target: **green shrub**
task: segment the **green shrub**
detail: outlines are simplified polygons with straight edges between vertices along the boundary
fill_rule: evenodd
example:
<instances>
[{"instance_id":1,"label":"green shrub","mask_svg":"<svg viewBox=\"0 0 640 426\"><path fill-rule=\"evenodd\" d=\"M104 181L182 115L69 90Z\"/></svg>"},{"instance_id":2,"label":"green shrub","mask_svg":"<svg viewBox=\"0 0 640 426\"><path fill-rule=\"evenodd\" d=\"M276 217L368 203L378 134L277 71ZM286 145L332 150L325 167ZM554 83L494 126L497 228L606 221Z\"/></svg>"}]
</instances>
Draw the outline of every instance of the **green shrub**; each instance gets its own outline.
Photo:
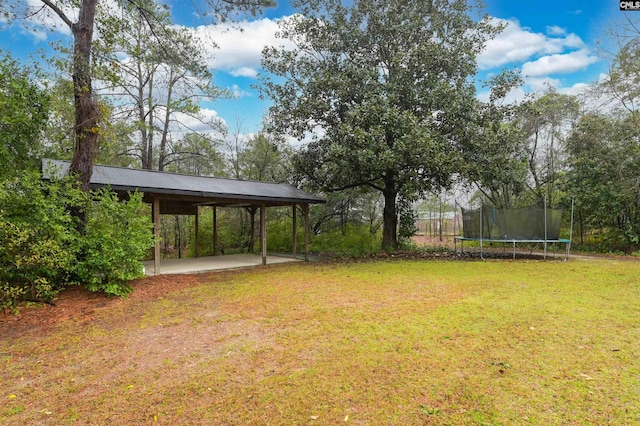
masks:
<instances>
[{"instance_id":1,"label":"green shrub","mask_svg":"<svg viewBox=\"0 0 640 426\"><path fill-rule=\"evenodd\" d=\"M367 225L356 225L348 224L345 228L345 232L335 231L313 235L310 239L310 251L317 253L322 253L345 254L357 256L365 254L380 252L381 248L381 233L371 234Z\"/></svg>"},{"instance_id":2,"label":"green shrub","mask_svg":"<svg viewBox=\"0 0 640 426\"><path fill-rule=\"evenodd\" d=\"M0 182L0 307L4 309L14 309L18 300L50 301L65 284L68 274L74 263L73 243L76 237L73 219L66 208L78 194L64 181L50 186L42 182L37 172L25 172L16 178Z\"/></svg>"},{"instance_id":3,"label":"green shrub","mask_svg":"<svg viewBox=\"0 0 640 426\"><path fill-rule=\"evenodd\" d=\"M283 217L276 220L267 221L267 248L269 252L282 253L291 253L293 250L293 238L292 219L289 217ZM296 232L297 240L297 248L298 252L304 250L304 230L300 223L298 223Z\"/></svg>"},{"instance_id":4,"label":"green shrub","mask_svg":"<svg viewBox=\"0 0 640 426\"><path fill-rule=\"evenodd\" d=\"M411 237L415 235L418 231L416 224L418 218L416 213L413 209L411 204L406 198L400 198L397 204L398 216L398 238L400 245L404 242L410 241Z\"/></svg>"},{"instance_id":5,"label":"green shrub","mask_svg":"<svg viewBox=\"0 0 640 426\"><path fill-rule=\"evenodd\" d=\"M141 193L130 194L129 201L120 201L115 193L104 189L93 193L93 200L87 203L85 208L86 220L82 237L77 240L78 263L76 273L81 285L92 291L102 291L109 295L126 296L132 289L126 282L144 275L140 261L154 243L151 220L146 213Z\"/></svg>"},{"instance_id":6,"label":"green shrub","mask_svg":"<svg viewBox=\"0 0 640 426\"><path fill-rule=\"evenodd\" d=\"M24 171L17 177L0 182L0 309L14 310L20 300L50 302L62 288L70 284L79 284L93 291L102 291L111 295L127 295L130 291L127 281L142 275L141 260L153 243L150 218L144 211L144 205L140 194L131 194L129 201L119 202L116 194L104 190L89 194L80 191L69 177L48 183L42 181L39 172ZM69 213L74 209L84 209L86 221L83 227L77 227L77 220Z\"/></svg>"}]
</instances>

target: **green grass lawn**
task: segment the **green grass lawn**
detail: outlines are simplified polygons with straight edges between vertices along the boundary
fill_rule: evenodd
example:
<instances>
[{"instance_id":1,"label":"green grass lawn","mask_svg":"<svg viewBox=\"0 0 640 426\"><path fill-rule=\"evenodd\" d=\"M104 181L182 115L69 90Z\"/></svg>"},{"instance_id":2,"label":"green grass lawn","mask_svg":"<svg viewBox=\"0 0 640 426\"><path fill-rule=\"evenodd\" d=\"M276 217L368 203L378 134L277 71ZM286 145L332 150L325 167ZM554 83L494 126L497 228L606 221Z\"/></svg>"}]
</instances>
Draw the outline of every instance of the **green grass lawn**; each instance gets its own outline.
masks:
<instances>
[{"instance_id":1,"label":"green grass lawn","mask_svg":"<svg viewBox=\"0 0 640 426\"><path fill-rule=\"evenodd\" d=\"M349 264L294 264L213 275L210 282L137 304L124 301L99 310L90 322L69 321L50 329L28 332L16 338L3 338L0 347L0 381L1 387L0 424L200 424L251 425L350 424L362 425L469 424L476 425L519 424L640 424L640 262L599 259L573 259L566 263L551 261L383 261Z\"/></svg>"}]
</instances>

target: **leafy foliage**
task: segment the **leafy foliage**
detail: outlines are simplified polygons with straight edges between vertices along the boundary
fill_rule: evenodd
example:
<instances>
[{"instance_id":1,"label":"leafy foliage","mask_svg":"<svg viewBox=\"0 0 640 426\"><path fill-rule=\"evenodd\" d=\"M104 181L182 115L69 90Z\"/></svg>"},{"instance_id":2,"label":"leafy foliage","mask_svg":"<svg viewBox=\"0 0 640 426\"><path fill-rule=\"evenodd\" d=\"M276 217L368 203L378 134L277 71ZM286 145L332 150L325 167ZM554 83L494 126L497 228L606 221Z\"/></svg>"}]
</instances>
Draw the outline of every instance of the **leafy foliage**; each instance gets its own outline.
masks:
<instances>
[{"instance_id":1,"label":"leafy foliage","mask_svg":"<svg viewBox=\"0 0 640 426\"><path fill-rule=\"evenodd\" d=\"M94 42L94 49L101 58L95 71L97 76L106 82L107 89L118 105L118 114L136 133L136 143L132 143L125 152L145 169L163 170L168 166L181 161L189 161L202 167L213 142L204 133L194 134L179 116L188 117L209 126L211 133L222 125L219 119L207 120L200 115L199 101L206 99L211 100L230 95L225 91L214 86L211 73L206 66L205 48L189 30L172 25L170 13L154 0L138 0L123 4L125 14L116 13L106 4L100 13L98 29L102 37ZM171 127L180 129L184 140L180 142L170 131Z\"/></svg>"},{"instance_id":2,"label":"leafy foliage","mask_svg":"<svg viewBox=\"0 0 640 426\"><path fill-rule=\"evenodd\" d=\"M381 247L381 233L377 232L373 234L370 231L368 226L363 225L347 224L344 230L336 230L312 236L310 240L310 251L317 253L321 253L344 254L357 256L379 252Z\"/></svg>"},{"instance_id":3,"label":"leafy foliage","mask_svg":"<svg viewBox=\"0 0 640 426\"><path fill-rule=\"evenodd\" d=\"M640 145L638 141L638 131L632 116L619 119L594 114L583 116L568 141L568 151L570 168L567 177L567 188L575 197L576 207L582 220L589 226L596 229L614 231L614 237L621 238L628 245L637 245L640 238L640 167Z\"/></svg>"},{"instance_id":4,"label":"leafy foliage","mask_svg":"<svg viewBox=\"0 0 640 426\"><path fill-rule=\"evenodd\" d=\"M75 259L73 249L75 239L73 219L66 208L75 196L74 189L64 182L49 186L42 182L37 172L25 172L16 178L4 180L0 188L0 287L0 308L13 308L16 301L21 299L50 301L67 282L68 274L73 268Z\"/></svg>"},{"instance_id":5,"label":"leafy foliage","mask_svg":"<svg viewBox=\"0 0 640 426\"><path fill-rule=\"evenodd\" d=\"M49 98L46 90L39 86L33 81L34 75L32 71L22 67L10 57L0 51L0 142L0 177L14 175L18 171L35 165L33 160L40 150L40 137L48 116Z\"/></svg>"},{"instance_id":6,"label":"leafy foliage","mask_svg":"<svg viewBox=\"0 0 640 426\"><path fill-rule=\"evenodd\" d=\"M141 277L143 273L140 261L154 242L151 222L140 193L131 194L128 200L120 201L115 193L103 189L94 194L87 207L84 234L77 240L79 256L76 274L81 283L90 291L102 291L111 295L126 296L131 290L126 281Z\"/></svg>"},{"instance_id":7,"label":"leafy foliage","mask_svg":"<svg viewBox=\"0 0 640 426\"><path fill-rule=\"evenodd\" d=\"M142 212L144 205L139 194L131 194L129 201L119 202L115 194L103 189L93 197L79 190L70 177L49 183L42 181L38 172L26 171L15 178L3 180L0 186L0 308L14 309L19 300L51 301L61 289L70 284L80 284L93 291L101 291L113 295L126 295L130 289L125 282L142 275L141 259L153 243L149 215ZM76 226L76 220L69 212L78 205L85 209L87 222L81 233Z\"/></svg>"},{"instance_id":8,"label":"leafy foliage","mask_svg":"<svg viewBox=\"0 0 640 426\"><path fill-rule=\"evenodd\" d=\"M409 200L401 197L398 203L399 225L398 235L400 242L406 242L419 231L416 225L418 217Z\"/></svg>"},{"instance_id":9,"label":"leafy foliage","mask_svg":"<svg viewBox=\"0 0 640 426\"><path fill-rule=\"evenodd\" d=\"M297 1L301 13L281 23L282 36L293 41L298 48L293 51L269 47L263 51L263 67L276 77L263 77L263 91L276 102L270 111L275 130L301 138L318 127L322 128L302 150L294 165L305 179L328 191L367 186L381 192L385 199L383 237L383 245L392 248L397 245L397 221L396 198L401 193L413 194L448 186L459 165L457 153L473 134L466 129L477 107L472 77L476 71L476 55L480 53L485 41L498 31L486 20L474 21L469 15L473 9L464 1L433 0L427 5L418 1L360 1L346 7L339 0Z\"/></svg>"}]
</instances>

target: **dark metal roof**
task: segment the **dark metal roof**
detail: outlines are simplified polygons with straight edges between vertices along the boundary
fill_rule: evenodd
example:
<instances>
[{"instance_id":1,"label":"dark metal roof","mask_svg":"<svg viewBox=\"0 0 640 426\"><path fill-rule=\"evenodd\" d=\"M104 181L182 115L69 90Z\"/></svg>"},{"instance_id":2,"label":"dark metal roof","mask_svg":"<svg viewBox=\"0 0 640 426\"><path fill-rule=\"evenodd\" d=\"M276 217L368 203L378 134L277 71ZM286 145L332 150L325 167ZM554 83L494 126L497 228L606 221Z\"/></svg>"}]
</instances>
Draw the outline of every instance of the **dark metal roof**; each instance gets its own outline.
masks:
<instances>
[{"instance_id":1,"label":"dark metal roof","mask_svg":"<svg viewBox=\"0 0 640 426\"><path fill-rule=\"evenodd\" d=\"M248 203L266 203L270 205L284 205L298 203L316 204L325 202L322 198L285 184L216 178L118 167L94 165L91 181L91 186L95 188L108 187L115 191L133 191L137 190L146 194L162 194L166 196L184 196L204 199L213 203L220 201L222 205L227 200L229 204ZM55 174L60 176L67 173L71 162L48 159L42 159L42 166L45 180L50 178L50 170L55 170Z\"/></svg>"}]
</instances>

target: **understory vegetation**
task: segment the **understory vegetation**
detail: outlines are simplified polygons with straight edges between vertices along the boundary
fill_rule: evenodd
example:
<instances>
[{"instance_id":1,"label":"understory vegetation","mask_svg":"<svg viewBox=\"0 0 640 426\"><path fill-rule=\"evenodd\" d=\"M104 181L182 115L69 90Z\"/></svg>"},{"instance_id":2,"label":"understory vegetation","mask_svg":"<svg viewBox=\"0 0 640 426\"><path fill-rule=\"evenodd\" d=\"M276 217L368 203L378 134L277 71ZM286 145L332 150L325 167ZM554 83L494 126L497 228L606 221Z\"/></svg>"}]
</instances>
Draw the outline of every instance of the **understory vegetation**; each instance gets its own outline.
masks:
<instances>
[{"instance_id":1,"label":"understory vegetation","mask_svg":"<svg viewBox=\"0 0 640 426\"><path fill-rule=\"evenodd\" d=\"M0 385L4 391L0 416L5 424L352 424L369 425L388 424L477 425L500 424L637 424L640 420L640 310L639 261L573 259L568 262L516 261L461 262L425 261L379 261L354 264L310 264L282 265L208 275L201 283L143 300L93 300L91 317L18 330L13 322L0 323ZM143 292L145 285L156 285L151 277L135 284Z\"/></svg>"},{"instance_id":2,"label":"understory vegetation","mask_svg":"<svg viewBox=\"0 0 640 426\"><path fill-rule=\"evenodd\" d=\"M141 260L153 244L149 215L143 213L149 209L142 201L141 194L131 194L128 200L120 201L114 193L104 190L87 193L80 191L69 177L53 182L44 182L39 172L26 172L0 182L0 309L14 309L19 301L50 302L61 289L73 284L79 284L93 291L101 291L109 295L125 296L132 290L127 281L142 276ZM77 217L71 213L80 210L85 219L81 226Z\"/></svg>"}]
</instances>

